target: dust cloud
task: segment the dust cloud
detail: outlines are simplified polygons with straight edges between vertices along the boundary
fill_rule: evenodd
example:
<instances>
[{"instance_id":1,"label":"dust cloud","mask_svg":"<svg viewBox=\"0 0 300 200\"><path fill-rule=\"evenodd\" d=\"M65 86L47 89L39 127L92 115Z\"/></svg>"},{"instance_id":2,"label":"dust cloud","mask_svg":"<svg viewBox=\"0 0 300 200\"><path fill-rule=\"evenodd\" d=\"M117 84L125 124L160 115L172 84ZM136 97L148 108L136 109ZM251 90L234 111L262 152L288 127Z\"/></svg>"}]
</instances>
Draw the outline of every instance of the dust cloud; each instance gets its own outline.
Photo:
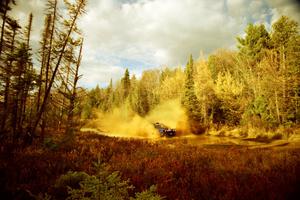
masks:
<instances>
[{"instance_id":1,"label":"dust cloud","mask_svg":"<svg viewBox=\"0 0 300 200\"><path fill-rule=\"evenodd\" d=\"M127 106L125 105L121 107L113 109L114 110L108 113L104 113L99 111L96 112L97 118L88 122L82 130L96 130L102 134L110 136L120 137L137 138L159 138L158 130L154 128L153 123L159 122L171 128L176 128L177 136L187 131L187 118L183 109L181 106L180 101L177 99L164 102L154 108L147 116L143 117L140 116L134 112Z\"/></svg>"},{"instance_id":2,"label":"dust cloud","mask_svg":"<svg viewBox=\"0 0 300 200\"><path fill-rule=\"evenodd\" d=\"M164 124L169 127L172 128L176 128L177 133L181 134L186 133L188 132L187 117L183 108L182 107L179 99L175 99L177 100L172 100L162 103L152 110L145 118L147 121L152 122L158 122Z\"/></svg>"}]
</instances>

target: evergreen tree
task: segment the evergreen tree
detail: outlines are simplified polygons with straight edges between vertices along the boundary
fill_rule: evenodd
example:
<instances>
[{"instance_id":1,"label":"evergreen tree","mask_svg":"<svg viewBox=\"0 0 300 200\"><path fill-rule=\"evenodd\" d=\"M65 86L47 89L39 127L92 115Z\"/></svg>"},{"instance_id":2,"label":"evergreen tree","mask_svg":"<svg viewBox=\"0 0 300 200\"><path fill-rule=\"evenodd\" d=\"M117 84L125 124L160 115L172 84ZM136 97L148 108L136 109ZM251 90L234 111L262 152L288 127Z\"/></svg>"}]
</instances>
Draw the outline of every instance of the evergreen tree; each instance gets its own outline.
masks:
<instances>
[{"instance_id":1,"label":"evergreen tree","mask_svg":"<svg viewBox=\"0 0 300 200\"><path fill-rule=\"evenodd\" d=\"M138 92L137 90L138 94L137 107L137 113L141 115L141 116L145 116L150 110L150 106L149 99L145 85L140 82L140 84L138 86Z\"/></svg>"},{"instance_id":2,"label":"evergreen tree","mask_svg":"<svg viewBox=\"0 0 300 200\"><path fill-rule=\"evenodd\" d=\"M237 37L238 43L239 41L238 47L240 50L240 54L249 59L250 63L252 66L256 63L262 60L263 57L265 52L264 50L269 48L270 46L270 38L269 34L265 28L266 27L262 24L258 25L249 24L247 28L246 29L246 34L245 38Z\"/></svg>"},{"instance_id":3,"label":"evergreen tree","mask_svg":"<svg viewBox=\"0 0 300 200\"><path fill-rule=\"evenodd\" d=\"M300 98L299 96L300 92L300 59L299 61L300 53L300 35L298 31L299 29L297 22L285 16L283 16L272 25L271 37L273 45L273 66L276 66L274 70L280 72L278 79L281 79L280 85L275 92L276 92L276 98L278 103L276 103L278 112L276 113L280 118L281 122L286 123L284 122L292 121L297 122L300 118L299 106Z\"/></svg>"},{"instance_id":4,"label":"evergreen tree","mask_svg":"<svg viewBox=\"0 0 300 200\"><path fill-rule=\"evenodd\" d=\"M0 2L0 13L2 17L1 36L0 34L0 57L2 52L2 51L5 45L4 46L5 42L4 39L5 31L5 27L6 23L10 18L7 14L7 12L11 10L10 4L13 3L11 4L16 4L14 0L3 0L1 1Z\"/></svg>"},{"instance_id":5,"label":"evergreen tree","mask_svg":"<svg viewBox=\"0 0 300 200\"><path fill-rule=\"evenodd\" d=\"M131 107L132 110L136 112L138 111L138 82L135 76L136 75L133 75L130 80L131 90L131 91L129 95L129 103Z\"/></svg>"},{"instance_id":6,"label":"evergreen tree","mask_svg":"<svg viewBox=\"0 0 300 200\"><path fill-rule=\"evenodd\" d=\"M106 102L105 100L106 106L104 110L105 111L111 110L113 108L114 100L114 93L113 82L111 78L109 84L109 85L106 90Z\"/></svg>"},{"instance_id":7,"label":"evergreen tree","mask_svg":"<svg viewBox=\"0 0 300 200\"><path fill-rule=\"evenodd\" d=\"M286 16L283 16L277 20L272 26L271 39L272 37L273 46L276 48L284 47L287 48L291 47L292 44L290 43L295 43L298 33L298 23L295 21Z\"/></svg>"},{"instance_id":8,"label":"evergreen tree","mask_svg":"<svg viewBox=\"0 0 300 200\"><path fill-rule=\"evenodd\" d=\"M138 96L139 106L140 110L142 111L142 115L145 115L159 103L159 95L158 93L160 81L160 71L158 70L147 70L143 72L141 79L139 82Z\"/></svg>"},{"instance_id":9,"label":"evergreen tree","mask_svg":"<svg viewBox=\"0 0 300 200\"><path fill-rule=\"evenodd\" d=\"M77 84L80 77L79 72L79 68L81 63L82 57L82 52L83 42L83 38L82 41L80 45L80 48L78 56L76 61L75 62L75 68L72 69L72 71L74 71L73 79L73 83L71 85L71 90L69 90L68 101L69 99L67 118L66 137L69 138L73 139L74 133L74 129L79 126L76 124L75 115L75 107L77 103L77 93L78 91Z\"/></svg>"},{"instance_id":10,"label":"evergreen tree","mask_svg":"<svg viewBox=\"0 0 300 200\"><path fill-rule=\"evenodd\" d=\"M49 14L47 14L45 18L45 28L43 31L42 36L42 40L40 43L42 47L41 46L40 54L40 58L41 66L38 81L38 87L39 85L38 91L36 107L36 111L38 111L40 106L41 101L40 103L42 92L43 94L45 80L46 68L46 61L48 54L47 56L48 51L47 51L49 40L49 36L51 21L51 15Z\"/></svg>"},{"instance_id":11,"label":"evergreen tree","mask_svg":"<svg viewBox=\"0 0 300 200\"><path fill-rule=\"evenodd\" d=\"M130 76L128 68L126 68L124 76L122 79L123 95L123 99L125 100L128 96L130 92Z\"/></svg>"},{"instance_id":12,"label":"evergreen tree","mask_svg":"<svg viewBox=\"0 0 300 200\"><path fill-rule=\"evenodd\" d=\"M9 113L11 113L11 99L12 99L10 94L11 94L12 87L11 89L11 83L14 70L13 69L13 63L16 59L15 55L16 43L16 37L18 32L21 27L20 26L17 22L16 20L9 20L8 25L9 23L8 30L9 34L5 34L10 36L6 39L10 42L9 49L7 53L6 61L0 64L6 65L6 67L1 67L1 71L2 75L0 77L3 81L4 89L4 93L3 112L0 112L1 116L1 124L0 131L1 133L5 132L5 126L8 119Z\"/></svg>"},{"instance_id":13,"label":"evergreen tree","mask_svg":"<svg viewBox=\"0 0 300 200\"><path fill-rule=\"evenodd\" d=\"M58 51L55 51L54 44L56 24L57 19L57 15L59 15L57 7L57 0L48 0L47 2L46 15L43 33L42 35L41 50L41 66L39 80L39 87L37 101L36 109L36 113L38 112L40 108L42 103L42 99L44 98L49 84L50 78L52 72L52 68L51 63L54 62L54 58L57 57ZM48 119L49 113L45 114L41 117L41 138L43 141L46 125L46 121L50 121ZM45 111L49 111L46 105L45 106Z\"/></svg>"},{"instance_id":14,"label":"evergreen tree","mask_svg":"<svg viewBox=\"0 0 300 200\"><path fill-rule=\"evenodd\" d=\"M195 93L194 74L194 64L193 59L191 54L190 57L189 61L186 66L185 75L185 82L184 91L182 99L182 104L186 111L186 113L188 117L190 127L192 132L195 133L199 133L200 130L198 130L200 126L199 127L201 120L201 113L199 105L199 102Z\"/></svg>"}]
</instances>

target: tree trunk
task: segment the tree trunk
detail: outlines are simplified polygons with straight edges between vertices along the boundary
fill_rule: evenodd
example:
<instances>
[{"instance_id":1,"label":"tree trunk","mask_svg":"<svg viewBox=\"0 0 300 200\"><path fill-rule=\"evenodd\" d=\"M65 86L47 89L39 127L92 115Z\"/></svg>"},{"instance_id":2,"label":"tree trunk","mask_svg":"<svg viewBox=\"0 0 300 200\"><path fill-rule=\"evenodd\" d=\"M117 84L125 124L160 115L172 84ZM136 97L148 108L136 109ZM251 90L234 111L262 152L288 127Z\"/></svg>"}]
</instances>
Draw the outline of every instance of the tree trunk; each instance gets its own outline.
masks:
<instances>
[{"instance_id":1,"label":"tree trunk","mask_svg":"<svg viewBox=\"0 0 300 200\"><path fill-rule=\"evenodd\" d=\"M284 113L282 113L282 122L284 123L286 120L285 111L286 113L287 94L286 96L286 83L287 85L286 80L287 76L286 75L286 67L285 52L284 53L285 49L284 46L282 46L281 51L281 67L283 71L283 85L282 89L283 95L283 100L282 104L284 109L283 108Z\"/></svg>"},{"instance_id":2,"label":"tree trunk","mask_svg":"<svg viewBox=\"0 0 300 200\"><path fill-rule=\"evenodd\" d=\"M280 123L280 114L278 102L278 95L276 90L275 92L275 100L276 110L277 118L277 122Z\"/></svg>"},{"instance_id":3,"label":"tree trunk","mask_svg":"<svg viewBox=\"0 0 300 200\"><path fill-rule=\"evenodd\" d=\"M50 65L51 55L53 43L54 34L55 26L57 11L57 0L55 0L53 11L53 15L51 31L49 45L48 55L46 65L46 75L45 80L46 78L45 83L45 93L48 87L49 76L49 72L51 67Z\"/></svg>"},{"instance_id":4,"label":"tree trunk","mask_svg":"<svg viewBox=\"0 0 300 200\"><path fill-rule=\"evenodd\" d=\"M48 98L55 78L63 56L71 34L73 30L75 23L79 14L81 8L83 4L83 1L81 1L78 6L74 17L72 21L71 25L69 29L62 48L56 65L52 74L52 76L51 78L44 97L43 102L39 111L37 114L37 117L35 122L33 125L31 133L34 134L37 126L40 121L43 114L44 113Z\"/></svg>"},{"instance_id":5,"label":"tree trunk","mask_svg":"<svg viewBox=\"0 0 300 200\"><path fill-rule=\"evenodd\" d=\"M47 54L46 50L49 33L49 31L51 23L51 15L47 15L46 22L46 28L44 34L42 49L42 53L41 57L42 57L41 63L41 67L39 77L39 86L37 98L36 112L38 112L38 111L40 107L40 102L42 93L43 85L43 79L44 73L46 66L45 68L46 57L47 59Z\"/></svg>"},{"instance_id":6,"label":"tree trunk","mask_svg":"<svg viewBox=\"0 0 300 200\"><path fill-rule=\"evenodd\" d=\"M32 68L31 64L29 61L29 54L30 47L29 45L31 32L32 26L32 21L33 17L32 13L30 13L29 18L27 29L26 42L26 49L27 55L26 62L24 66L24 78L23 87L24 87L21 94L20 105L21 112L19 118L20 116L19 123L19 129L21 134L23 131L24 122L26 121L26 116L27 100L30 86L32 79L31 81L31 76Z\"/></svg>"},{"instance_id":7,"label":"tree trunk","mask_svg":"<svg viewBox=\"0 0 300 200\"><path fill-rule=\"evenodd\" d=\"M73 136L74 124L73 118L74 116L75 102L77 95L77 88L76 90L78 79L79 81L79 77L78 73L81 61L82 55L83 40L80 47L80 49L76 66L74 80L73 84L71 97L70 100L70 104L68 114L67 126L66 130L66 134L72 136Z\"/></svg>"},{"instance_id":8,"label":"tree trunk","mask_svg":"<svg viewBox=\"0 0 300 200\"><path fill-rule=\"evenodd\" d=\"M1 123L0 133L1 132L2 134L4 130L5 132L5 126L7 118L9 102L10 85L12 61L10 61L9 65L7 67L6 72L5 83L4 98L3 109L3 113ZM13 53L14 49L14 45L16 33L16 30L13 30L13 34L11 44L11 54Z\"/></svg>"}]
</instances>

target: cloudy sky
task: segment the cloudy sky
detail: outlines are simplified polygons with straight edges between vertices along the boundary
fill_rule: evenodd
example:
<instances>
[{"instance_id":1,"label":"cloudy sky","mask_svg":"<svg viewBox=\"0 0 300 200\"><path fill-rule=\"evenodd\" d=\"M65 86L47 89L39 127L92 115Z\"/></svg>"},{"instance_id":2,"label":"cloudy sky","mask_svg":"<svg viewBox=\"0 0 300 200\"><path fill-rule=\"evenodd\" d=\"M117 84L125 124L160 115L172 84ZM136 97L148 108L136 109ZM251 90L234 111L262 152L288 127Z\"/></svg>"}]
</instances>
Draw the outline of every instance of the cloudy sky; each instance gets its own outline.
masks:
<instances>
[{"instance_id":1,"label":"cloudy sky","mask_svg":"<svg viewBox=\"0 0 300 200\"><path fill-rule=\"evenodd\" d=\"M85 35L84 53L81 69L82 78L79 83L85 87L93 87L98 84L105 87L111 78L117 81L128 67L131 73L140 76L142 71L149 68L184 65L190 53L197 58L201 51L204 56L214 52L218 48L236 48L236 35L242 35L247 23L263 23L269 28L272 23L282 15L287 15L300 22L299 5L296 0L88 0L87 12L81 19L79 24ZM32 44L36 52L44 20L44 12L46 0L17 0L18 5L11 14L22 23L26 23L29 13L34 12Z\"/></svg>"}]
</instances>

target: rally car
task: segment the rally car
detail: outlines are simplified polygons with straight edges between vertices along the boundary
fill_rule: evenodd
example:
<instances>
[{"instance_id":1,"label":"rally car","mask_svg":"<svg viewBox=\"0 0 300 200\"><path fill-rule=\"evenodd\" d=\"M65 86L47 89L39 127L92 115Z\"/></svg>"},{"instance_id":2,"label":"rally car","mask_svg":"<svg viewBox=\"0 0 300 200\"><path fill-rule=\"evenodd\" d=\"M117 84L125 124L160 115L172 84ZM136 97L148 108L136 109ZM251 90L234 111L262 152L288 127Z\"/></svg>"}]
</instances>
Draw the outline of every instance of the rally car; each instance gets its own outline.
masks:
<instances>
[{"instance_id":1,"label":"rally car","mask_svg":"<svg viewBox=\"0 0 300 200\"><path fill-rule=\"evenodd\" d=\"M166 136L167 137L174 137L176 134L176 129L174 129L170 128L163 124L158 122L157 122L153 124L155 128L159 131L160 136L162 137Z\"/></svg>"}]
</instances>

